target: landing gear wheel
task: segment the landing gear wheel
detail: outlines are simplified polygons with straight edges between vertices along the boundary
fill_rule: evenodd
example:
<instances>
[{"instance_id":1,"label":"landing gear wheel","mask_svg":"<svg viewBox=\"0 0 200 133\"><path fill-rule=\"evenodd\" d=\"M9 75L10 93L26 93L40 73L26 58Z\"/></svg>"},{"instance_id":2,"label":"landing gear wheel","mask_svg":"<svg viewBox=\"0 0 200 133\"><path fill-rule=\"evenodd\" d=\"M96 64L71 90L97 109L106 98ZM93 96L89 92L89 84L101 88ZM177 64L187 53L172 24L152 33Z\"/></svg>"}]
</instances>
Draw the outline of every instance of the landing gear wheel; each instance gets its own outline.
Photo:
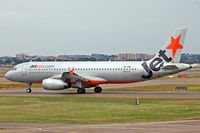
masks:
<instances>
[{"instance_id":1,"label":"landing gear wheel","mask_svg":"<svg viewBox=\"0 0 200 133\"><path fill-rule=\"evenodd\" d=\"M26 91L26 93L31 93L33 91L29 88L27 88Z\"/></svg>"},{"instance_id":2,"label":"landing gear wheel","mask_svg":"<svg viewBox=\"0 0 200 133\"><path fill-rule=\"evenodd\" d=\"M31 93L33 91L31 89L32 83L26 83L28 84L28 88L26 89L26 93Z\"/></svg>"},{"instance_id":3,"label":"landing gear wheel","mask_svg":"<svg viewBox=\"0 0 200 133\"><path fill-rule=\"evenodd\" d=\"M102 88L98 86L94 88L94 92L97 93L101 93L102 92Z\"/></svg>"},{"instance_id":4,"label":"landing gear wheel","mask_svg":"<svg viewBox=\"0 0 200 133\"><path fill-rule=\"evenodd\" d=\"M85 89L86 88L78 88L77 91L78 94L84 94L86 92Z\"/></svg>"}]
</instances>

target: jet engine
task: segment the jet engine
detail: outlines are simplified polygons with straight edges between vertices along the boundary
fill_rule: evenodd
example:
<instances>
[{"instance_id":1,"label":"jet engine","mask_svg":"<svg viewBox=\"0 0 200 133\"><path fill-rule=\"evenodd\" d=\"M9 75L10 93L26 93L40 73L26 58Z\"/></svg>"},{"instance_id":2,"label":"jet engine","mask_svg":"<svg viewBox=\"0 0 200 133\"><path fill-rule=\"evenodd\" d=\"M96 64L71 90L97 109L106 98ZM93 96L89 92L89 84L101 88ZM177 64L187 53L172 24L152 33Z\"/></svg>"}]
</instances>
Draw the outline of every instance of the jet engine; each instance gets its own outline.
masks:
<instances>
[{"instance_id":1,"label":"jet engine","mask_svg":"<svg viewBox=\"0 0 200 133\"><path fill-rule=\"evenodd\" d=\"M71 86L70 84L63 81L64 80L56 79L44 79L42 83L44 89L49 90L62 90L68 88L72 87Z\"/></svg>"}]
</instances>

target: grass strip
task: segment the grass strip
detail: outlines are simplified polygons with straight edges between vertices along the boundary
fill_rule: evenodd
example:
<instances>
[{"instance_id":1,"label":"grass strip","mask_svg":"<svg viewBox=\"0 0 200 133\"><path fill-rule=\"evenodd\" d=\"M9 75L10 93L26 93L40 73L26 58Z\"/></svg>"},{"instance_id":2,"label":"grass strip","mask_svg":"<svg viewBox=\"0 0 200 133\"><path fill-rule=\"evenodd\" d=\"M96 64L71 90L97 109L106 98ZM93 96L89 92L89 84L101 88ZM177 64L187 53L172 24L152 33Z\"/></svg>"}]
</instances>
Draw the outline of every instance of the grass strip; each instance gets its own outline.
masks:
<instances>
[{"instance_id":1,"label":"grass strip","mask_svg":"<svg viewBox=\"0 0 200 133\"><path fill-rule=\"evenodd\" d=\"M189 98L179 98L181 99L173 98L140 98L140 105L134 105L135 102L133 98L116 98L94 97L71 96L49 97L32 97L16 96L12 97L6 96L2 96L0 99L0 122L25 122L48 123L55 123L78 124L86 124L109 123L125 123L138 122L155 121L174 120L190 118L200 118L200 98L195 99Z\"/></svg>"}]
</instances>

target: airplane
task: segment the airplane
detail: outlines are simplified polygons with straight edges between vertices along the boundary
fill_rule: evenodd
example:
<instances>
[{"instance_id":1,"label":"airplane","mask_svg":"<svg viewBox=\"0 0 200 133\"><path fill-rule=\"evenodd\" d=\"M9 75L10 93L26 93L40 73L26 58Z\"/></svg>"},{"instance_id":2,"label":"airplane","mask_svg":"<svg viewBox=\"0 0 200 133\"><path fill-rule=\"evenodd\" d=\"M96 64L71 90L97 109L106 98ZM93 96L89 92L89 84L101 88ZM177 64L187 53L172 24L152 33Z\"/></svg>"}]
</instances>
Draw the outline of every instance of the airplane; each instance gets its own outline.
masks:
<instances>
[{"instance_id":1,"label":"airplane","mask_svg":"<svg viewBox=\"0 0 200 133\"><path fill-rule=\"evenodd\" d=\"M85 88L89 88L94 87L94 93L101 93L102 91L101 84L116 84L133 83L140 82L161 77L173 74L193 68L192 65L181 63L180 62L181 55L186 34L187 30L186 28L177 28L167 41L155 56L151 59L147 61L102 61L68 62L28 62L19 64L5 74L6 79L17 82L21 82L29 84L27 90L26 88L26 93L32 93L31 87L32 83L42 83L43 88L47 90L60 90L72 88L77 88L77 93L80 94L86 93Z\"/></svg>"}]
</instances>

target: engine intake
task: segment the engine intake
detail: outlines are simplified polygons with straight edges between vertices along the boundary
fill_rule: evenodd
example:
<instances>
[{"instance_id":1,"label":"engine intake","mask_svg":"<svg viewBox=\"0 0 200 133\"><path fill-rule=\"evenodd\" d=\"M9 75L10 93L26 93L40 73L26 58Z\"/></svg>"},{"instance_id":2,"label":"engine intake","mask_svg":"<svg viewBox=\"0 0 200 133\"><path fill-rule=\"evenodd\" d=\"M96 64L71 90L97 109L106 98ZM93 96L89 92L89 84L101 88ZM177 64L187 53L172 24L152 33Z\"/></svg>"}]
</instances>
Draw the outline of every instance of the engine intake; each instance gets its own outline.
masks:
<instances>
[{"instance_id":1,"label":"engine intake","mask_svg":"<svg viewBox=\"0 0 200 133\"><path fill-rule=\"evenodd\" d=\"M49 90L62 90L68 88L72 87L71 86L70 84L63 81L64 80L56 79L44 79L42 83L44 89Z\"/></svg>"}]
</instances>

